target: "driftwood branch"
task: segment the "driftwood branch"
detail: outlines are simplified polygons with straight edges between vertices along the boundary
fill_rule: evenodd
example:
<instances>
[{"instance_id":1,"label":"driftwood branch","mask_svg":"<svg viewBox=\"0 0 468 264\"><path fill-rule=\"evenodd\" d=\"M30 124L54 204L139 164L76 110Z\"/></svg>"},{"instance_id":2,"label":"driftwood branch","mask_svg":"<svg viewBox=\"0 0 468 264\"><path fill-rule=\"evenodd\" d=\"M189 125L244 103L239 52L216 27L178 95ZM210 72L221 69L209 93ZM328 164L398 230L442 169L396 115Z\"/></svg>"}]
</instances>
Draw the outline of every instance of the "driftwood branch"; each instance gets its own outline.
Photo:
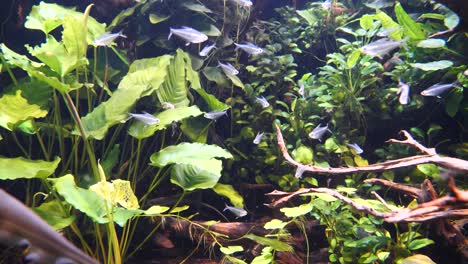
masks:
<instances>
[{"instance_id":1,"label":"driftwood branch","mask_svg":"<svg viewBox=\"0 0 468 264\"><path fill-rule=\"evenodd\" d=\"M422 189L418 189L384 180L378 179L370 179L365 181L368 183L376 183L390 187L409 194L418 200L421 204L414 209L405 208L391 209L388 204L381 201L387 208L389 212L380 212L368 206L364 206L359 204L335 190L324 188L303 188L291 193L276 191L266 195L279 197L280 198L268 205L271 207L276 207L280 206L294 197L303 194L313 192L326 193L350 205L357 210L383 219L388 222L399 222L404 221L408 222L421 221L425 221L438 218L463 217L468 215L468 191L460 190L456 188L452 177L449 177L448 189L451 193L438 199L430 181L425 181L422 185ZM423 155L418 155L360 167L323 168L318 166L301 164L293 159L288 152L281 132L279 126L276 126L278 144L284 157L289 164L297 168L296 175L300 177L304 171L309 171L318 174L344 174L360 172L378 172L428 163L432 163L444 167L452 172L466 174L468 171L468 161L450 157L443 157L437 154L435 148L428 148L422 145L418 142L406 131L401 131L405 138L404 140L391 139L386 142L408 145L417 149L423 153ZM378 199L381 197L375 193Z\"/></svg>"},{"instance_id":2,"label":"driftwood branch","mask_svg":"<svg viewBox=\"0 0 468 264\"><path fill-rule=\"evenodd\" d=\"M278 125L276 125L277 135L277 140L283 156L289 164L293 165L301 172L309 171L318 174L345 174L361 172L378 172L422 164L431 163L436 164L455 172L468 173L468 161L450 157L442 157L436 153L435 149L427 148L423 146L413 139L409 133L405 131L401 131L407 139L402 141L393 139L386 142L404 144L412 146L425 153L424 155L418 155L384 162L360 167L349 167L327 168L311 165L304 165L294 160L288 152L280 129Z\"/></svg>"}]
</instances>

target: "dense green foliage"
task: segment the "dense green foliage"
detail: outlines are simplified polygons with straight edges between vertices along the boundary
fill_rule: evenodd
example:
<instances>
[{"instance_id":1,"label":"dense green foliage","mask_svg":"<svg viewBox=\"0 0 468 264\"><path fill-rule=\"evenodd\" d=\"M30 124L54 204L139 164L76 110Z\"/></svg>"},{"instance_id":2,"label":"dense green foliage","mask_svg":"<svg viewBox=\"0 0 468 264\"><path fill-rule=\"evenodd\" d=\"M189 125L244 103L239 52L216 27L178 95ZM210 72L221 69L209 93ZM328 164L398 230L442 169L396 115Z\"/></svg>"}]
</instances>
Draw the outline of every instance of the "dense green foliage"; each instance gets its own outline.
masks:
<instances>
[{"instance_id":1,"label":"dense green foliage","mask_svg":"<svg viewBox=\"0 0 468 264\"><path fill-rule=\"evenodd\" d=\"M362 183L363 179L374 177L414 184L439 177L438 167L430 164L379 174L363 173L331 178L299 172L285 163L276 143L275 125L279 125L294 159L299 162L324 167L364 166L370 163L415 154L408 147L399 145L382 146L382 142L403 129L410 131L418 141L429 147L437 146L442 154L467 159L468 151L465 135L468 117L466 94L468 83L465 43L468 35L462 32L450 32L459 24L457 15L442 5L417 1L411 7L393 3L378 7L363 0L355 5L333 1L328 9L322 2L309 2L301 11L287 6L275 10L275 15L267 20L258 19L250 8L241 7L234 1L147 1L138 2L118 15L108 27L84 13L42 2L33 8L25 24L26 28L44 32L43 44L27 48L28 54L20 54L4 44L0 45L1 73L7 75L11 81L0 94L0 139L5 148L0 160L0 178L27 182L26 201L39 212L52 212L59 217L45 219L55 228L72 230L68 233L78 237L83 249L105 263L121 263L136 252L161 225L156 226L150 234L138 235L135 231L144 216L173 217L189 221L195 216L183 200L186 195L211 189L239 209L246 209L255 216L255 204L246 204L237 190L242 183L271 184L280 190L289 191L303 187L322 186L332 187L353 199L381 211L389 210L377 200L360 198L380 188ZM355 212L350 206L330 196L317 194L303 197L301 206L281 209L285 217L267 222L264 227L272 231L272 236L260 237L250 234L244 236L266 247L251 263L272 263L276 252L293 250L287 243L288 233L282 228L289 223L300 225L306 218L315 218L325 225L331 263L375 263L404 262L404 258L419 256L416 251L432 243L422 225L409 223L402 232L396 224L391 228L380 219ZM166 39L170 27L192 26L209 36L208 44L184 46L184 42L176 38ZM241 246L224 246L207 227L192 223L210 236L223 255L223 261L245 264ZM377 56L367 53L363 47L368 47L383 35L402 43L387 53ZM128 35L126 48L115 44L100 46L94 41L107 31L121 30ZM421 92L437 82L457 84L438 97L424 97ZM234 43L252 42L264 49L260 55L250 55L235 47ZM177 202L170 207L151 204L149 198L175 195ZM410 86L409 102L404 105L398 93L399 80ZM237 75L225 74L217 62L229 62L241 72ZM322 139L311 138L310 134L318 125L329 126ZM128 114L148 112L156 123L148 124ZM202 46L216 43L216 49L206 57L198 56ZM37 192L51 193L42 204L31 203ZM228 113L215 120L206 118L207 113L224 110ZM263 95L270 105L262 106L258 100ZM407 10L420 9L416 19ZM253 142L258 133L265 133L260 142ZM390 197L386 201L393 206L399 201ZM96 229L95 235L84 232L88 227ZM350 145L357 144L365 151L361 153ZM436 35L448 29L448 34Z\"/></svg>"}]
</instances>

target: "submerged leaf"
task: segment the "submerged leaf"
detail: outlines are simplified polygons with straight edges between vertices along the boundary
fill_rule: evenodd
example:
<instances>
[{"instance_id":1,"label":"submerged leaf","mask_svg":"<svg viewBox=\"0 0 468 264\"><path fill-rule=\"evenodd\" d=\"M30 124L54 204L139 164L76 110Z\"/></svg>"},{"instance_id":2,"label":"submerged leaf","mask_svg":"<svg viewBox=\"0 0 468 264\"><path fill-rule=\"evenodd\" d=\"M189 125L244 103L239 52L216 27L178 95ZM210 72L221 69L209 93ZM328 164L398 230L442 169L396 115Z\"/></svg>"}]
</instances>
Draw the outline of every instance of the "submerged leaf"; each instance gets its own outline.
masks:
<instances>
[{"instance_id":1,"label":"submerged leaf","mask_svg":"<svg viewBox=\"0 0 468 264\"><path fill-rule=\"evenodd\" d=\"M24 178L37 178L44 179L48 177L54 173L57 167L61 160L58 156L53 161L33 160L26 159L22 157L10 158L0 157L0 179L5 180L10 180Z\"/></svg>"},{"instance_id":2,"label":"submerged leaf","mask_svg":"<svg viewBox=\"0 0 468 264\"><path fill-rule=\"evenodd\" d=\"M437 61L425 63L411 63L410 65L415 68L418 68L424 71L434 71L448 68L452 66L453 64L453 62L448 60L439 60L441 61Z\"/></svg>"},{"instance_id":3,"label":"submerged leaf","mask_svg":"<svg viewBox=\"0 0 468 264\"><path fill-rule=\"evenodd\" d=\"M38 105L34 104L30 104L22 95L22 90L17 90L15 94L5 94L0 97L0 126L1 126L11 131L21 122L29 119L40 118L47 116L48 111L44 110Z\"/></svg>"},{"instance_id":4,"label":"submerged leaf","mask_svg":"<svg viewBox=\"0 0 468 264\"><path fill-rule=\"evenodd\" d=\"M213 188L213 189L217 194L228 198L233 206L239 208L243 208L244 206L244 200L242 196L234 189L232 185L217 183Z\"/></svg>"}]
</instances>

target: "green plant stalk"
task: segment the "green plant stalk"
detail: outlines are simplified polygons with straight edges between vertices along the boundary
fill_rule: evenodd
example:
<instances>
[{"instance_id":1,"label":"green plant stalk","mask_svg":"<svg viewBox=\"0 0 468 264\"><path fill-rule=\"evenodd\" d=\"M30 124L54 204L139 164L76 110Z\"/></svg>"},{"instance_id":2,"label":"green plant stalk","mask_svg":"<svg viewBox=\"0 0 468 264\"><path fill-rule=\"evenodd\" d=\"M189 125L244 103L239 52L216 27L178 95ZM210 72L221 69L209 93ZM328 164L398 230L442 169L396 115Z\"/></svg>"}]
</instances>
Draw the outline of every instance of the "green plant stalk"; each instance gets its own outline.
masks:
<instances>
[{"instance_id":1,"label":"green plant stalk","mask_svg":"<svg viewBox=\"0 0 468 264\"><path fill-rule=\"evenodd\" d=\"M103 263L107 263L108 256L106 256L106 249L103 243L103 240L102 235L100 230L100 226L97 223L93 222L95 231L96 229L96 234L95 238L97 242L96 247L100 246L99 247L99 249L97 247L96 250L98 252L100 248L100 250L103 258Z\"/></svg>"},{"instance_id":2,"label":"green plant stalk","mask_svg":"<svg viewBox=\"0 0 468 264\"><path fill-rule=\"evenodd\" d=\"M23 154L23 155L29 159L31 159L31 158L29 154L26 150L22 145L18 138L17 139L16 132L14 131L12 131L11 135L12 135L16 144L19 148Z\"/></svg>"},{"instance_id":3,"label":"green plant stalk","mask_svg":"<svg viewBox=\"0 0 468 264\"><path fill-rule=\"evenodd\" d=\"M18 88L18 83L15 77L10 68L6 62L2 54L0 54L0 60L1 60L3 65L6 69L9 75L12 80L12 81L16 88Z\"/></svg>"},{"instance_id":4,"label":"green plant stalk","mask_svg":"<svg viewBox=\"0 0 468 264\"><path fill-rule=\"evenodd\" d=\"M158 230L162 223L160 221L153 229L135 248L126 258L127 259L134 255L148 240L150 238L151 238L154 233Z\"/></svg>"},{"instance_id":5,"label":"green plant stalk","mask_svg":"<svg viewBox=\"0 0 468 264\"><path fill-rule=\"evenodd\" d=\"M48 153L43 141L43 140L40 134L40 131L37 131L36 134L36 136L42 151L43 151L44 156L46 160L46 161L50 161L50 157L49 153Z\"/></svg>"},{"instance_id":6,"label":"green plant stalk","mask_svg":"<svg viewBox=\"0 0 468 264\"><path fill-rule=\"evenodd\" d=\"M72 99L68 93L63 94L66 104L69 110L72 114L76 124L79 129L81 136L83 139L86 151L87 151L90 161L91 166L93 173L94 178L97 182L98 181L100 180L98 168L96 158L94 153L88 140L87 140L85 131L78 113L73 103Z\"/></svg>"},{"instance_id":7,"label":"green plant stalk","mask_svg":"<svg viewBox=\"0 0 468 264\"><path fill-rule=\"evenodd\" d=\"M64 139L63 134L61 130L58 130L62 127L61 118L61 113L59 101L56 92L55 88L53 91L54 109L54 123L57 128L59 128L57 131L59 147L60 155L60 157L64 158L65 156L65 152ZM50 140L54 142L54 137L51 137Z\"/></svg>"},{"instance_id":8,"label":"green plant stalk","mask_svg":"<svg viewBox=\"0 0 468 264\"><path fill-rule=\"evenodd\" d=\"M131 184L132 186L133 191L136 192L136 180L138 172L140 159L141 147L142 140L141 139L137 139L137 146L135 162L132 178Z\"/></svg>"}]
</instances>

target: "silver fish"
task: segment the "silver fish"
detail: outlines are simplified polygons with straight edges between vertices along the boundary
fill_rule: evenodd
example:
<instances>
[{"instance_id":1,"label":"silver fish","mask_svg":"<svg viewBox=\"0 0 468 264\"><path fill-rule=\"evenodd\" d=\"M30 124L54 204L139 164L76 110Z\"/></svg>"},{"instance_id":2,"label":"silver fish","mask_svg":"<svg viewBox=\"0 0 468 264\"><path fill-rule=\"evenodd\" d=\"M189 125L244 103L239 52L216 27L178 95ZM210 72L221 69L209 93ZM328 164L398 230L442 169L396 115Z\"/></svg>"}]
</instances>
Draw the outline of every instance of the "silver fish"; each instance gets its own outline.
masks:
<instances>
[{"instance_id":1,"label":"silver fish","mask_svg":"<svg viewBox=\"0 0 468 264\"><path fill-rule=\"evenodd\" d=\"M252 1L248 0L230 0L233 2L237 4L242 7L249 8L253 5Z\"/></svg>"},{"instance_id":2,"label":"silver fish","mask_svg":"<svg viewBox=\"0 0 468 264\"><path fill-rule=\"evenodd\" d=\"M387 38L384 38L377 40L366 45L360 48L362 53L372 56L380 57L401 46L405 43L405 40L394 40Z\"/></svg>"},{"instance_id":3,"label":"silver fish","mask_svg":"<svg viewBox=\"0 0 468 264\"><path fill-rule=\"evenodd\" d=\"M142 122L146 124L147 125L154 125L160 123L160 119L144 111L143 110L143 114L128 113L133 118L137 119L137 120Z\"/></svg>"},{"instance_id":4,"label":"silver fish","mask_svg":"<svg viewBox=\"0 0 468 264\"><path fill-rule=\"evenodd\" d=\"M219 111L215 111L217 110L213 111L212 111L204 114L204 117L208 119L216 120L220 118L222 116L226 114L227 110Z\"/></svg>"},{"instance_id":5,"label":"silver fish","mask_svg":"<svg viewBox=\"0 0 468 264\"><path fill-rule=\"evenodd\" d=\"M399 90L398 88L397 94L400 94L399 100L400 104L401 104L405 105L409 103L409 97L410 89L409 85L405 83L400 79L399 80L398 84Z\"/></svg>"},{"instance_id":6,"label":"silver fish","mask_svg":"<svg viewBox=\"0 0 468 264\"><path fill-rule=\"evenodd\" d=\"M317 140L321 141L321 140L323 136L326 132L327 131L331 132L328 128L328 123L327 125L322 127L320 124L309 133L309 137L313 139L317 139Z\"/></svg>"},{"instance_id":7,"label":"silver fish","mask_svg":"<svg viewBox=\"0 0 468 264\"><path fill-rule=\"evenodd\" d=\"M208 45L203 48L199 53L199 55L203 57L208 56L209 53L215 48L216 48L215 44L211 44L213 45Z\"/></svg>"},{"instance_id":8,"label":"silver fish","mask_svg":"<svg viewBox=\"0 0 468 264\"><path fill-rule=\"evenodd\" d=\"M94 40L93 43L97 46L109 46L116 38L120 37L127 38L127 36L121 33L123 32L121 31L117 33L113 33L107 32L102 35Z\"/></svg>"},{"instance_id":9,"label":"silver fish","mask_svg":"<svg viewBox=\"0 0 468 264\"><path fill-rule=\"evenodd\" d=\"M299 165L297 168L294 176L299 179L303 177L302 176L305 170L305 166Z\"/></svg>"},{"instance_id":10,"label":"silver fish","mask_svg":"<svg viewBox=\"0 0 468 264\"><path fill-rule=\"evenodd\" d=\"M262 106L262 108L266 108L270 106L270 105L266 98L262 96L260 97L256 97L256 99Z\"/></svg>"},{"instance_id":11,"label":"silver fish","mask_svg":"<svg viewBox=\"0 0 468 264\"><path fill-rule=\"evenodd\" d=\"M230 64L228 63L224 64L218 61L218 67L222 67L221 68L226 75L235 75L239 74L239 71Z\"/></svg>"},{"instance_id":12,"label":"silver fish","mask_svg":"<svg viewBox=\"0 0 468 264\"><path fill-rule=\"evenodd\" d=\"M358 144L355 143L351 144L345 144L356 152L356 154L362 154L364 151L363 150Z\"/></svg>"},{"instance_id":13,"label":"silver fish","mask_svg":"<svg viewBox=\"0 0 468 264\"><path fill-rule=\"evenodd\" d=\"M236 47L236 49L241 49L250 55L257 55L263 53L264 51L263 49L251 43L247 43L243 44L234 43L234 44Z\"/></svg>"},{"instance_id":14,"label":"silver fish","mask_svg":"<svg viewBox=\"0 0 468 264\"><path fill-rule=\"evenodd\" d=\"M207 40L208 36L201 32L190 27L183 26L183 27L178 29L170 28L170 32L168 36L168 40L170 39L172 35L175 35L181 38L185 41L186 41L186 46L187 46L191 43L201 43Z\"/></svg>"},{"instance_id":15,"label":"silver fish","mask_svg":"<svg viewBox=\"0 0 468 264\"><path fill-rule=\"evenodd\" d=\"M298 93L303 97L305 96L305 85L303 81L301 79L298 83L299 87Z\"/></svg>"},{"instance_id":16,"label":"silver fish","mask_svg":"<svg viewBox=\"0 0 468 264\"><path fill-rule=\"evenodd\" d=\"M253 143L258 145L262 141L264 134L264 132L258 132L254 140L253 139Z\"/></svg>"},{"instance_id":17,"label":"silver fish","mask_svg":"<svg viewBox=\"0 0 468 264\"><path fill-rule=\"evenodd\" d=\"M175 105L171 103L167 102L162 102L162 108L167 110L168 109L175 109Z\"/></svg>"},{"instance_id":18,"label":"silver fish","mask_svg":"<svg viewBox=\"0 0 468 264\"><path fill-rule=\"evenodd\" d=\"M229 206L226 203L225 207L226 206L223 212L227 210L228 210L236 216L236 218L238 218L243 217L247 215L247 211L242 208L240 208Z\"/></svg>"},{"instance_id":19,"label":"silver fish","mask_svg":"<svg viewBox=\"0 0 468 264\"><path fill-rule=\"evenodd\" d=\"M438 96L445 92L449 90L453 87L456 86L457 82L455 82L453 83L444 84L438 83L433 85L421 92L420 94L424 96Z\"/></svg>"}]
</instances>

